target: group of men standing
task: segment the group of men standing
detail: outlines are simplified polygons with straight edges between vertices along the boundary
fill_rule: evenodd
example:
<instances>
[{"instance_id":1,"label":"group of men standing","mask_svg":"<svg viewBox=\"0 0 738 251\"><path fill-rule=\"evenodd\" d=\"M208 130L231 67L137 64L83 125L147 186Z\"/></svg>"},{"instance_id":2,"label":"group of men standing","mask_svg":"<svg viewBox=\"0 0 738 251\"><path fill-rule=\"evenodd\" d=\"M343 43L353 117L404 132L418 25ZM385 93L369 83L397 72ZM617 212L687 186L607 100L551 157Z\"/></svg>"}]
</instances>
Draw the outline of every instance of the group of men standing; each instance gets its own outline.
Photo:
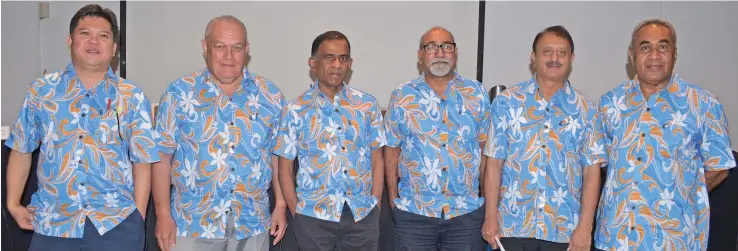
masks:
<instances>
[{"instance_id":1,"label":"group of men standing","mask_svg":"<svg viewBox=\"0 0 738 251\"><path fill-rule=\"evenodd\" d=\"M267 250L281 240L288 227L293 230L300 250L378 250L380 202L386 186L394 221L394 250L483 250L502 246L507 250L589 250L592 246L604 250L706 250L709 225L708 191L718 185L734 165L724 111L714 95L680 78L673 70L676 59L676 31L667 21L645 20L633 32L629 56L638 76L603 95L598 104L575 89L567 80L574 57L574 40L562 26L548 27L535 37L530 58L535 70L534 77L502 92L491 103L483 84L455 72L458 50L452 33L436 26L421 36L417 56L424 73L394 90L385 115L373 95L349 86L345 80L353 62L349 39L339 31L327 31L314 39L308 63L315 82L294 100L288 102L275 84L243 67L249 48L246 26L233 16L219 16L208 23L202 45L206 67L173 81L161 97L154 127L149 102L137 85L115 75L109 66L117 47L118 31L115 13L90 4L77 11L70 24L69 45L73 62L63 70L45 75L31 84L19 116L6 145L12 149L7 171L8 209L21 228L35 230L30 250L142 250L145 238L143 220L151 192L157 214L156 235L161 250ZM40 147L37 190L27 208L19 203L30 168L31 152ZM600 196L600 167L608 167L604 190ZM274 208L270 213L269 187L275 192ZM296 158L300 165L296 175L292 169ZM294 216L287 226L287 212Z\"/></svg>"}]
</instances>

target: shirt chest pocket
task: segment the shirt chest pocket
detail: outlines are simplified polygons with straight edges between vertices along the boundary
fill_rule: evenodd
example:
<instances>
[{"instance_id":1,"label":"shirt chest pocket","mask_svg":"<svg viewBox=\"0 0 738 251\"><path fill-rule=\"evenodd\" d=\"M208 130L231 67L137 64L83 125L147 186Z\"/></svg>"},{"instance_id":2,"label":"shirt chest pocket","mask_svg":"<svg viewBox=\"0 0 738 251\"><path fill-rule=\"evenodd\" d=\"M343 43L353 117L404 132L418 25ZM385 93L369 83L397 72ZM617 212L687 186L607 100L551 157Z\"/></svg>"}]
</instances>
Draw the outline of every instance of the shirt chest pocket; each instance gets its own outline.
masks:
<instances>
[{"instance_id":1,"label":"shirt chest pocket","mask_svg":"<svg viewBox=\"0 0 738 251\"><path fill-rule=\"evenodd\" d=\"M555 118L551 121L551 125L546 124L542 125L544 131L547 126L553 128L555 135L548 134L554 137L562 147L561 151L577 156L586 139L586 133L584 123L592 123L590 122L585 122L578 118L568 117L563 117L561 118Z\"/></svg>"},{"instance_id":2,"label":"shirt chest pocket","mask_svg":"<svg viewBox=\"0 0 738 251\"><path fill-rule=\"evenodd\" d=\"M448 128L449 136L461 138L465 140L476 140L479 129L479 124L482 114L478 113L478 108L467 104L460 104L454 106L446 111L448 116L448 120L441 119L440 127L441 126Z\"/></svg>"},{"instance_id":3,"label":"shirt chest pocket","mask_svg":"<svg viewBox=\"0 0 738 251\"><path fill-rule=\"evenodd\" d=\"M257 111L243 111L243 114L239 114L239 119L242 120L245 126L244 131L242 131L243 136L246 140L246 142L256 147L271 143L276 135L273 127L276 126L277 113L266 109L261 109Z\"/></svg>"},{"instance_id":4,"label":"shirt chest pocket","mask_svg":"<svg viewBox=\"0 0 738 251\"><path fill-rule=\"evenodd\" d=\"M102 144L118 144L125 143L129 133L129 127L127 123L128 119L125 113L118 114L117 111L111 109L107 112L104 113L95 119L91 119L91 125L95 128L100 128L94 134L96 140ZM92 118L95 118L94 114Z\"/></svg>"},{"instance_id":5,"label":"shirt chest pocket","mask_svg":"<svg viewBox=\"0 0 738 251\"><path fill-rule=\"evenodd\" d=\"M699 158L699 144L702 140L702 135L697 127L695 119L670 119L660 120L662 133L661 138L667 147L666 150L670 153L672 158L678 160L695 160Z\"/></svg>"}]
</instances>

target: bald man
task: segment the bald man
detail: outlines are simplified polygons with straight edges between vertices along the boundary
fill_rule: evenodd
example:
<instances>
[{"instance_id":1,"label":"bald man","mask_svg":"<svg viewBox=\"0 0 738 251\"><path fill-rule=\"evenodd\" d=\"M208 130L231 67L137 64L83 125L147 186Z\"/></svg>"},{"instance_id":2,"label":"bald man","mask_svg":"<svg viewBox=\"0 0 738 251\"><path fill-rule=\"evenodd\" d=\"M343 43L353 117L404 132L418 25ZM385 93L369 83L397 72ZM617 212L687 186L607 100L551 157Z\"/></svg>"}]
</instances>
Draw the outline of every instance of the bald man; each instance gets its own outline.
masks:
<instances>
[{"instance_id":1,"label":"bald man","mask_svg":"<svg viewBox=\"0 0 738 251\"><path fill-rule=\"evenodd\" d=\"M161 136L158 143L161 161L153 167L153 193L157 217L156 236L161 250L258 251L269 251L269 234L275 235L274 245L280 241L286 228L286 208L277 178L276 157L271 154L284 101L283 94L272 82L245 69L244 62L249 49L246 28L242 22L231 16L222 16L211 20L207 26L202 46L207 68L186 75L172 82L161 97L156 126L156 132ZM276 197L275 210L270 214L268 189L272 184ZM170 184L174 185L170 198Z\"/></svg>"},{"instance_id":2,"label":"bald man","mask_svg":"<svg viewBox=\"0 0 738 251\"><path fill-rule=\"evenodd\" d=\"M481 235L481 230L485 216L484 201L479 192L480 179L483 175L484 160L481 149L485 145L489 123L489 99L483 86L477 81L460 76L455 70L458 54L458 50L452 34L444 28L434 27L422 35L417 53L423 72L419 77L399 86L393 91L385 120L387 143L385 150L386 184L395 222L394 250L450 250L461 251L484 250L484 241Z\"/></svg>"}]
</instances>

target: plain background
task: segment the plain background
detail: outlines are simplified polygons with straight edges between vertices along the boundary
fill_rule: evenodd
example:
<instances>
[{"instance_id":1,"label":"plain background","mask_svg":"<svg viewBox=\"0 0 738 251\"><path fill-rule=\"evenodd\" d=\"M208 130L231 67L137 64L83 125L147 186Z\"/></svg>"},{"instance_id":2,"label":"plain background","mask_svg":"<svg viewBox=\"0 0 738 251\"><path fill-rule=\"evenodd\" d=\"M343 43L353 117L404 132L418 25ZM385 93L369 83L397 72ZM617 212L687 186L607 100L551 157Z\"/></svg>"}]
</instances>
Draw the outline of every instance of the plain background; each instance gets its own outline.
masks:
<instances>
[{"instance_id":1,"label":"plain background","mask_svg":"<svg viewBox=\"0 0 738 251\"><path fill-rule=\"evenodd\" d=\"M251 51L250 70L271 80L278 85L288 99L294 99L311 84L307 62L312 40L326 30L339 30L347 35L352 45L353 71L349 84L376 96L381 107L387 107L392 89L418 76L416 52L421 34L434 25L444 26L453 32L459 47L458 72L469 78L477 78L478 1L424 2L419 1L397 2L384 1L366 2L172 2L130 1L127 7L127 78L139 85L152 103L156 103L169 83L179 77L204 67L200 43L207 23L213 17L229 13L242 20L248 28ZM676 69L683 78L710 91L718 96L729 119L733 146L738 143L738 99L728 96L738 94L735 73L738 69L738 14L738 2L673 2L657 1L635 2L522 2L486 2L486 11L483 64L483 83L488 89L495 85L512 86L531 77L529 62L532 41L536 33L547 26L561 24L569 29L574 39L576 57L570 80L574 86L596 101L602 94L628 79L627 48L633 28L641 20L660 17L673 23L677 29L679 54ZM119 1L75 2L49 2L50 18L38 19L38 1L12 2L2 1L2 111L0 124L8 126L14 123L29 83L45 70L51 72L64 68L70 61L66 41L70 19L79 8L89 3L97 3L119 13Z\"/></svg>"}]
</instances>

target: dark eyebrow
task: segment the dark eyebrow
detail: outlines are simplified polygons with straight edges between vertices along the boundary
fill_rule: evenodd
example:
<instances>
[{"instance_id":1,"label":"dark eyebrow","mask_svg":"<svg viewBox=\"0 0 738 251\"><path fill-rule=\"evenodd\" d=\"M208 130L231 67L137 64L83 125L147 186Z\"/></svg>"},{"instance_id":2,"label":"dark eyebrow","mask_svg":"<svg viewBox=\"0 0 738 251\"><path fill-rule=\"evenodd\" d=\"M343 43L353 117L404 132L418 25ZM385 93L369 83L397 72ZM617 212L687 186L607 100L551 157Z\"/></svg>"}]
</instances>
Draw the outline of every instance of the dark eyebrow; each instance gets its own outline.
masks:
<instances>
[{"instance_id":1,"label":"dark eyebrow","mask_svg":"<svg viewBox=\"0 0 738 251\"><path fill-rule=\"evenodd\" d=\"M455 42L452 41L444 41L440 43L437 45L447 44L451 44ZM435 41L429 41L429 42L424 44L423 46L426 46L430 44L434 44L437 42Z\"/></svg>"},{"instance_id":2,"label":"dark eyebrow","mask_svg":"<svg viewBox=\"0 0 738 251\"><path fill-rule=\"evenodd\" d=\"M670 41L666 39L662 39L657 42L659 43L663 43L670 44ZM650 44L650 42L645 40L643 41L638 45Z\"/></svg>"}]
</instances>

